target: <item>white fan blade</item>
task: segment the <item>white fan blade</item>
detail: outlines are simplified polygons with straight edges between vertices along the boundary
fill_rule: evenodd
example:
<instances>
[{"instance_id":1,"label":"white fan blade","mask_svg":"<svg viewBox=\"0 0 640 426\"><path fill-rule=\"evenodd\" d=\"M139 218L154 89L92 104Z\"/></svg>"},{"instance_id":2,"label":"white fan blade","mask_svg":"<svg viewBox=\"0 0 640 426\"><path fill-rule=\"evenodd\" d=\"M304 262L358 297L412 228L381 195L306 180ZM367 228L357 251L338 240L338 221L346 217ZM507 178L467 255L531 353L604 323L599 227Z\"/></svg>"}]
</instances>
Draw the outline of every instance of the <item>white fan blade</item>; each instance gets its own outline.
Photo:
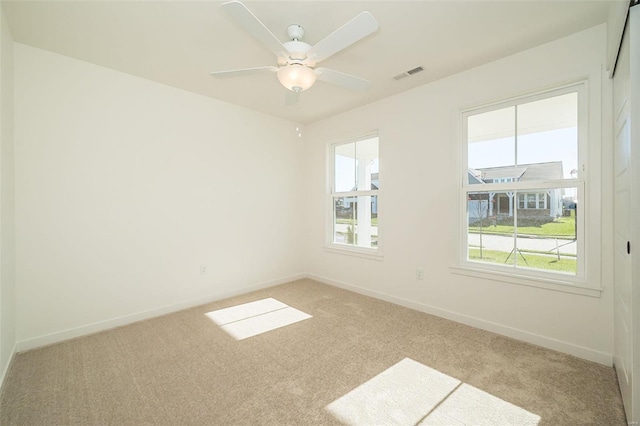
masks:
<instances>
[{"instance_id":1,"label":"white fan blade","mask_svg":"<svg viewBox=\"0 0 640 426\"><path fill-rule=\"evenodd\" d=\"M231 70L212 72L209 74L217 78L224 78L240 76L270 72L277 72L278 68L274 66L263 66L265 67L260 67L241 69Z\"/></svg>"},{"instance_id":2,"label":"white fan blade","mask_svg":"<svg viewBox=\"0 0 640 426\"><path fill-rule=\"evenodd\" d=\"M293 91L287 90L287 92L285 95L285 105L288 106L292 106L297 104L299 99L299 92L295 92Z\"/></svg>"},{"instance_id":3,"label":"white fan blade","mask_svg":"<svg viewBox=\"0 0 640 426\"><path fill-rule=\"evenodd\" d=\"M336 85L355 90L359 90L363 91L368 89L371 85L369 81L355 76L330 69L324 68L316 68L317 79L319 80Z\"/></svg>"},{"instance_id":4,"label":"white fan blade","mask_svg":"<svg viewBox=\"0 0 640 426\"><path fill-rule=\"evenodd\" d=\"M372 14L366 11L361 13L312 47L307 53L307 57L319 62L333 55L374 32L378 29L378 24Z\"/></svg>"},{"instance_id":5,"label":"white fan blade","mask_svg":"<svg viewBox=\"0 0 640 426\"><path fill-rule=\"evenodd\" d=\"M270 50L278 56L288 60L287 54L287 50L284 46L266 26L240 1L234 0L224 3L221 7L245 29L249 33Z\"/></svg>"}]
</instances>

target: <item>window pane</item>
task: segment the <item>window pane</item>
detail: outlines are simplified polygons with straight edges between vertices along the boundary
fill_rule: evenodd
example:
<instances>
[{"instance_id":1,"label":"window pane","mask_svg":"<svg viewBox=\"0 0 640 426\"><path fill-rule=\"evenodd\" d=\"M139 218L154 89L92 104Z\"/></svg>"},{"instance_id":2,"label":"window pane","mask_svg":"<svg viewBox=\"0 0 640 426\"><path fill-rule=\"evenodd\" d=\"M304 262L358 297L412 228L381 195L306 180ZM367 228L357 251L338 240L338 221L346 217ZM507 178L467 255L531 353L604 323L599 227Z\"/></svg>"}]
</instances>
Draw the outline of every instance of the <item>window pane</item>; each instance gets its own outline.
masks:
<instances>
[{"instance_id":1,"label":"window pane","mask_svg":"<svg viewBox=\"0 0 640 426\"><path fill-rule=\"evenodd\" d=\"M367 191L379 189L379 167L378 136L365 139L354 142L334 146L334 182L335 192Z\"/></svg>"},{"instance_id":2,"label":"window pane","mask_svg":"<svg viewBox=\"0 0 640 426\"><path fill-rule=\"evenodd\" d=\"M335 192L347 192L355 190L356 186L356 144L354 142L334 146L334 184Z\"/></svg>"},{"instance_id":3,"label":"window pane","mask_svg":"<svg viewBox=\"0 0 640 426\"><path fill-rule=\"evenodd\" d=\"M334 200L333 243L342 244L369 248L373 248L377 247L378 239L378 196L353 196L349 197L335 197Z\"/></svg>"},{"instance_id":4,"label":"window pane","mask_svg":"<svg viewBox=\"0 0 640 426\"><path fill-rule=\"evenodd\" d=\"M568 179L577 177L578 163L578 97L576 92L523 104L517 106L517 164L527 169L521 178L522 181L558 179Z\"/></svg>"},{"instance_id":5,"label":"window pane","mask_svg":"<svg viewBox=\"0 0 640 426\"><path fill-rule=\"evenodd\" d=\"M576 188L557 188L533 193L493 192L471 192L467 194L468 236L468 260L512 267L561 272L575 275L577 270L577 247L576 204L575 200ZM517 199L519 203L509 203L513 199ZM522 208L523 204L534 207ZM517 218L515 228L513 221ZM531 199L534 204L528 204Z\"/></svg>"},{"instance_id":6,"label":"window pane","mask_svg":"<svg viewBox=\"0 0 640 426\"><path fill-rule=\"evenodd\" d=\"M509 181L517 181L521 173L515 166L515 157L516 107L509 107L480 114L469 116L467 120L468 168L468 184L477 184Z\"/></svg>"},{"instance_id":7,"label":"window pane","mask_svg":"<svg viewBox=\"0 0 640 426\"><path fill-rule=\"evenodd\" d=\"M378 181L379 171L378 137L373 137L373 138L362 140L356 142L356 169L357 190L361 191L370 190L374 190L379 188L379 179Z\"/></svg>"},{"instance_id":8,"label":"window pane","mask_svg":"<svg viewBox=\"0 0 640 426\"><path fill-rule=\"evenodd\" d=\"M473 192L467 194L468 238L468 260L478 262L506 265L509 260L513 251L515 241L513 235L513 218L515 194L513 192L505 193L483 192Z\"/></svg>"},{"instance_id":9,"label":"window pane","mask_svg":"<svg viewBox=\"0 0 640 426\"><path fill-rule=\"evenodd\" d=\"M470 116L467 120L468 168L468 178L469 184L493 183L576 178L578 173L578 96L575 92Z\"/></svg>"},{"instance_id":10,"label":"window pane","mask_svg":"<svg viewBox=\"0 0 640 426\"><path fill-rule=\"evenodd\" d=\"M577 250L576 205L575 201L576 188L558 188L527 195L537 197L538 201L535 208L517 209L517 256L515 260L516 267L569 273L575 276L577 269Z\"/></svg>"}]
</instances>

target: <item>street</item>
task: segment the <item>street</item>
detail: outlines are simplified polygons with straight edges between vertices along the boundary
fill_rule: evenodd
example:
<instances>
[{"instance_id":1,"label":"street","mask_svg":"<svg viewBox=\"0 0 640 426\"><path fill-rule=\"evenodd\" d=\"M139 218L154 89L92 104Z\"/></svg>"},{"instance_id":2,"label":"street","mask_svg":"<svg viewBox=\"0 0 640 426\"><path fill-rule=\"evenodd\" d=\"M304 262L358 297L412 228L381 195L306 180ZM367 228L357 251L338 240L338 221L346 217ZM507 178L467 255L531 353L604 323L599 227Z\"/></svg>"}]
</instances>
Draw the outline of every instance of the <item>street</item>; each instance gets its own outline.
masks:
<instances>
[{"instance_id":1,"label":"street","mask_svg":"<svg viewBox=\"0 0 640 426\"><path fill-rule=\"evenodd\" d=\"M520 250L528 250L544 252L556 253L556 243L559 247L560 253L567 254L571 254L575 255L577 252L577 245L575 240L548 238L544 237L532 238L528 238L518 237L517 243ZM507 236L488 234L482 234L483 249L510 252L514 246L514 238L511 236ZM480 233L469 233L468 240L468 245L480 247Z\"/></svg>"}]
</instances>

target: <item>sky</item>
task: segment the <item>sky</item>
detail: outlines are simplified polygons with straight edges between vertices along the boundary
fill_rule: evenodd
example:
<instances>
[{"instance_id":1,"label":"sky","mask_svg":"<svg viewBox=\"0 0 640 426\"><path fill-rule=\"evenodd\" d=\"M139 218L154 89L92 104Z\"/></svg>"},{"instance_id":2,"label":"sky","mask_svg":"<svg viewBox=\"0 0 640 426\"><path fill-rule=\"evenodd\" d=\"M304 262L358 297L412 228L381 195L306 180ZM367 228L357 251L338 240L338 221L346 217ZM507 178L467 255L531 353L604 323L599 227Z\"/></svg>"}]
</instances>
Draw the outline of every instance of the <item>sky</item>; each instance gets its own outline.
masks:
<instances>
[{"instance_id":1,"label":"sky","mask_svg":"<svg viewBox=\"0 0 640 426\"><path fill-rule=\"evenodd\" d=\"M362 161L361 155L378 156L378 138L376 137L347 144L339 145L339 149L344 155L339 152L336 153L334 165L335 171L335 178L336 192L352 191L356 185L358 161ZM371 161L370 174L379 173L379 158L366 161ZM359 188L362 190L368 190L371 188Z\"/></svg>"},{"instance_id":2,"label":"sky","mask_svg":"<svg viewBox=\"0 0 640 426\"><path fill-rule=\"evenodd\" d=\"M577 140L577 128L573 127L523 135L518 137L518 164L525 164L555 161L562 161L564 177L571 178L570 172L578 167ZM515 148L514 137L471 143L468 147L468 163L470 168L482 168L515 165ZM354 152L347 156L338 154L335 158L335 180L337 192L352 191L356 184L357 161L351 155L358 155ZM379 159L374 159L371 168L371 173L379 173ZM354 151L357 145L347 144L352 146Z\"/></svg>"},{"instance_id":3,"label":"sky","mask_svg":"<svg viewBox=\"0 0 640 426\"><path fill-rule=\"evenodd\" d=\"M564 177L571 178L570 171L578 168L577 139L577 128L573 127L523 135L518 137L518 164L526 164L556 161L562 161ZM515 148L514 137L471 143L468 148L468 163L470 168L482 168L515 165Z\"/></svg>"}]
</instances>

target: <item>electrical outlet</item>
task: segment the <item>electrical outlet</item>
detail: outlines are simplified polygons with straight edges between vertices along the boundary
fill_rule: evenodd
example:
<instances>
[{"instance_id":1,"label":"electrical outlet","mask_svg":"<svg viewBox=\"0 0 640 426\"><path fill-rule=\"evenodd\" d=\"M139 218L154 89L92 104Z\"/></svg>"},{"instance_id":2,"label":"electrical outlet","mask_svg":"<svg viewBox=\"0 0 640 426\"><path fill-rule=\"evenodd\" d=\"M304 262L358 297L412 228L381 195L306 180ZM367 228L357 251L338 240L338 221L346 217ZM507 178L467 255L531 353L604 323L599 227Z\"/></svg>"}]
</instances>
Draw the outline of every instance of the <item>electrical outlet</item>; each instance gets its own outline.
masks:
<instances>
[{"instance_id":1,"label":"electrical outlet","mask_svg":"<svg viewBox=\"0 0 640 426\"><path fill-rule=\"evenodd\" d=\"M424 268L420 267L419 266L416 270L416 279L421 280L425 279L424 278Z\"/></svg>"},{"instance_id":2,"label":"electrical outlet","mask_svg":"<svg viewBox=\"0 0 640 426\"><path fill-rule=\"evenodd\" d=\"M208 270L207 265L202 264L201 266L200 264L200 275L206 275Z\"/></svg>"}]
</instances>

